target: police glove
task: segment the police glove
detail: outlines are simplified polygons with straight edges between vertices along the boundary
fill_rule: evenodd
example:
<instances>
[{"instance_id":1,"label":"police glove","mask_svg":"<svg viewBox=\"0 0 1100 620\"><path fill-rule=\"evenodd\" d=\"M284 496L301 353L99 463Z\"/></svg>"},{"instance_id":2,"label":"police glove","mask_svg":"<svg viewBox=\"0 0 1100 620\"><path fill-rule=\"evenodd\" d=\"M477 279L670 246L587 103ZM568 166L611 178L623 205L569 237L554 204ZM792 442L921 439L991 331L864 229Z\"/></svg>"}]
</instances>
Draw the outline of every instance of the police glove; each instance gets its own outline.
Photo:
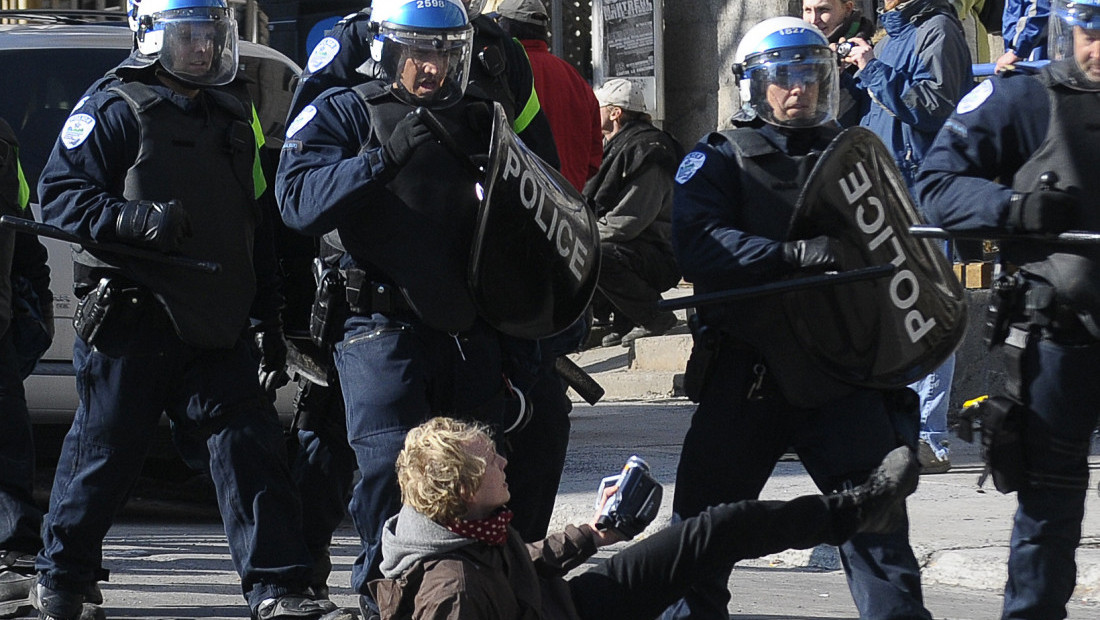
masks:
<instances>
[{"instance_id":1,"label":"police glove","mask_svg":"<svg viewBox=\"0 0 1100 620\"><path fill-rule=\"evenodd\" d=\"M382 159L385 167L394 172L408 163L416 149L434 139L429 129L414 112L410 112L397 124L389 138L382 147Z\"/></svg>"},{"instance_id":2,"label":"police glove","mask_svg":"<svg viewBox=\"0 0 1100 620\"><path fill-rule=\"evenodd\" d=\"M165 203L141 200L126 202L121 209L116 222L116 234L118 239L138 245L146 246L165 253L177 252L185 239L191 236L192 232L190 218L179 201L173 200Z\"/></svg>"},{"instance_id":3,"label":"police glove","mask_svg":"<svg viewBox=\"0 0 1100 620\"><path fill-rule=\"evenodd\" d=\"M1009 204L1008 225L1011 230L1017 232L1048 233L1059 233L1069 230L1075 220L1078 209L1078 200L1066 192L1054 189L1041 189L1036 191L1025 193L1013 193Z\"/></svg>"},{"instance_id":4,"label":"police glove","mask_svg":"<svg viewBox=\"0 0 1100 620\"><path fill-rule=\"evenodd\" d=\"M839 240L824 235L808 239L782 242L782 255L785 262L797 269L803 269L825 271L831 269L839 269L842 263L841 258L843 249Z\"/></svg>"},{"instance_id":5,"label":"police glove","mask_svg":"<svg viewBox=\"0 0 1100 620\"><path fill-rule=\"evenodd\" d=\"M258 331L255 335L255 341L260 353L259 376L259 381L264 391L273 396L277 389L287 384L291 380L287 371L287 362L288 348L281 328L272 327L262 331Z\"/></svg>"}]
</instances>

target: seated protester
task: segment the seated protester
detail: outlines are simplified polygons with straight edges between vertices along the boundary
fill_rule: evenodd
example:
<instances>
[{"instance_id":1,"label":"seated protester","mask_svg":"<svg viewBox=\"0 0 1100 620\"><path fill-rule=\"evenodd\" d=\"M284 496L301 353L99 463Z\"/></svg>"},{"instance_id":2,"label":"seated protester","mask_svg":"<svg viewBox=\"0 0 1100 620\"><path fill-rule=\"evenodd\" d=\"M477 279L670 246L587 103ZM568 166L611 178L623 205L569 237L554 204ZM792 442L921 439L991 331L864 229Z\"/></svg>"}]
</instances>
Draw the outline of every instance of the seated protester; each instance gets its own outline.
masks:
<instances>
[{"instance_id":1,"label":"seated protester","mask_svg":"<svg viewBox=\"0 0 1100 620\"><path fill-rule=\"evenodd\" d=\"M594 91L600 107L601 128L604 135L603 157L599 170L585 185L583 195L595 211L598 221L601 251L601 261L597 292L592 303L594 316L602 319L613 310L615 319L610 332L600 341L603 346L628 345L637 338L664 335L677 324L676 314L658 307L663 292L678 285L680 276L670 241L674 176L684 152L674 137L654 125L640 85L623 78L614 78Z\"/></svg>"},{"instance_id":2,"label":"seated protester","mask_svg":"<svg viewBox=\"0 0 1100 620\"><path fill-rule=\"evenodd\" d=\"M369 584L384 618L508 620L523 618L567 619L653 618L682 595L697 578L744 559L763 556L789 548L809 548L821 543L839 544L857 532L873 532L889 526L893 509L917 487L918 467L912 451L904 446L892 451L865 484L836 494L803 496L790 501L745 501L711 507L703 514L668 527L627 548L591 570L567 580L563 576L593 555L598 548L627 538L615 528L599 529L595 523L570 527L539 542L526 545L509 525L512 513L506 506L511 494L503 472L508 461L499 455L485 427L439 416L409 431L396 463L403 504L401 511L386 522L382 543L384 577ZM616 491L614 486L603 493L605 503Z\"/></svg>"}]
</instances>

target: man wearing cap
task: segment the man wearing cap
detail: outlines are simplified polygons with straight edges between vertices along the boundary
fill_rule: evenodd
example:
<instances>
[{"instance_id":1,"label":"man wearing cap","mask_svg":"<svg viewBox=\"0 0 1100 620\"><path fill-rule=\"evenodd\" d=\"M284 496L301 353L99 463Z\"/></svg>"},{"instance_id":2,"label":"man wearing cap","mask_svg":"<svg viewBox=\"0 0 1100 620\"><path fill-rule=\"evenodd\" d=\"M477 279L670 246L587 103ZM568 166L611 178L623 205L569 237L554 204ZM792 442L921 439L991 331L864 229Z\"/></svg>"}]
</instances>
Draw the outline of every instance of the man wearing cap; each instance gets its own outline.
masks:
<instances>
[{"instance_id":1,"label":"man wearing cap","mask_svg":"<svg viewBox=\"0 0 1100 620\"><path fill-rule=\"evenodd\" d=\"M683 148L672 136L653 125L640 86L622 77L606 81L596 92L604 137L603 161L597 174L586 183L583 194L598 216L602 258L598 288L593 303L597 316L609 309L616 315L611 332L602 339L602 346L628 345L637 338L665 334L677 323L675 313L657 308L662 292L676 285L681 280L670 243L673 177L683 154Z\"/></svg>"},{"instance_id":2,"label":"man wearing cap","mask_svg":"<svg viewBox=\"0 0 1100 620\"><path fill-rule=\"evenodd\" d=\"M602 136L599 106L590 86L574 67L549 51L549 19L546 9L540 0L500 0L492 13L503 30L518 40L523 46L529 59L541 107L549 122L561 163L561 172L578 191L582 190L587 180L597 173L602 159Z\"/></svg>"}]
</instances>

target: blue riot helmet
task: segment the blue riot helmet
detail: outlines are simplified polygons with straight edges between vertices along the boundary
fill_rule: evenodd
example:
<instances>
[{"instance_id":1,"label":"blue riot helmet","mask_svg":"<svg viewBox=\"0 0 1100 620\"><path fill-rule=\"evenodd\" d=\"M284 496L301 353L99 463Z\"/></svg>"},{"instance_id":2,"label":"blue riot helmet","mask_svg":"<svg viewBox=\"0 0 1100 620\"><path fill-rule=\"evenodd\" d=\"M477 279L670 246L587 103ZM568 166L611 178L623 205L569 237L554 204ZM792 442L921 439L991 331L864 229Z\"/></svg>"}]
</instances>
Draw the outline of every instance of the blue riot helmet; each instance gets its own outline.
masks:
<instances>
[{"instance_id":1,"label":"blue riot helmet","mask_svg":"<svg viewBox=\"0 0 1100 620\"><path fill-rule=\"evenodd\" d=\"M130 21L136 35L138 52L144 57L156 60L165 71L186 84L201 87L228 84L236 77L238 66L238 39L237 24L225 0L136 0L136 13Z\"/></svg>"},{"instance_id":2,"label":"blue riot helmet","mask_svg":"<svg viewBox=\"0 0 1100 620\"><path fill-rule=\"evenodd\" d=\"M1056 60L1075 57L1075 35L1078 39L1078 45L1082 44L1087 45L1100 39L1100 0L1081 0L1070 2L1054 0L1051 5L1049 24L1048 54L1051 59ZM1086 76L1095 81L1099 81L1096 76L1100 71L1100 67L1090 71L1090 67L1081 66ZM1082 65L1081 59L1078 57L1078 64Z\"/></svg>"},{"instance_id":3,"label":"blue riot helmet","mask_svg":"<svg viewBox=\"0 0 1100 620\"><path fill-rule=\"evenodd\" d=\"M829 47L827 38L819 29L796 17L778 17L765 20L753 27L744 35L735 53L734 75L739 79L742 108L741 119L760 118L770 124L783 127L814 127L835 120L838 107L838 69L835 54Z\"/></svg>"},{"instance_id":4,"label":"blue riot helmet","mask_svg":"<svg viewBox=\"0 0 1100 620\"><path fill-rule=\"evenodd\" d=\"M468 79L471 60L473 31L462 3L458 0L399 0L380 3L372 9L371 19L379 25L371 45L371 57L379 63L384 77L391 82L395 95L413 105L440 108L456 103L463 95Z\"/></svg>"}]
</instances>

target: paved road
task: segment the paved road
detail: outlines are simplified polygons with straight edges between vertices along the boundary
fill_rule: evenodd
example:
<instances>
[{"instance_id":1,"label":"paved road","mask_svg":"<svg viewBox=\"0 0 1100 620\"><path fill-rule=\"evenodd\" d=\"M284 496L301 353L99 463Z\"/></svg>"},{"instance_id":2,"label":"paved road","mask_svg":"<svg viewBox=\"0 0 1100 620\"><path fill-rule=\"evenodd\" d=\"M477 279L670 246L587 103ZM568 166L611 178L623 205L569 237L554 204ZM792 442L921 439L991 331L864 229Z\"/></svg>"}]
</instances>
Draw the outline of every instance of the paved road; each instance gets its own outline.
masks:
<instances>
[{"instance_id":1,"label":"paved road","mask_svg":"<svg viewBox=\"0 0 1100 620\"><path fill-rule=\"evenodd\" d=\"M172 497L161 499L155 487L145 487L107 538L104 556L112 578L103 586L109 618L245 618L247 614L218 523L209 506L185 506ZM909 500L912 543L922 565L926 602L937 618L982 619L997 618L1014 497L976 489L977 457L975 448L957 442L952 457L955 467L950 473L923 477L917 493ZM632 452L643 456L665 488L665 502L658 524L669 514L679 443L690 420L692 406L681 399L657 402L619 403L596 406L578 405L574 413L570 451L553 526L590 519L596 484L601 477L617 471ZM812 551L784 553L740 564L731 578L731 617L741 619L812 619L857 617L833 548L821 547ZM1100 618L1100 497L1093 491L1088 500L1084 547L1078 552L1079 588L1070 607L1070 618ZM353 529L346 521L334 541L333 599L340 605L354 606L355 600L347 585L357 545ZM762 496L780 500L816 491L798 462L781 462ZM1100 469L1100 457L1093 456L1093 470Z\"/></svg>"}]
</instances>

